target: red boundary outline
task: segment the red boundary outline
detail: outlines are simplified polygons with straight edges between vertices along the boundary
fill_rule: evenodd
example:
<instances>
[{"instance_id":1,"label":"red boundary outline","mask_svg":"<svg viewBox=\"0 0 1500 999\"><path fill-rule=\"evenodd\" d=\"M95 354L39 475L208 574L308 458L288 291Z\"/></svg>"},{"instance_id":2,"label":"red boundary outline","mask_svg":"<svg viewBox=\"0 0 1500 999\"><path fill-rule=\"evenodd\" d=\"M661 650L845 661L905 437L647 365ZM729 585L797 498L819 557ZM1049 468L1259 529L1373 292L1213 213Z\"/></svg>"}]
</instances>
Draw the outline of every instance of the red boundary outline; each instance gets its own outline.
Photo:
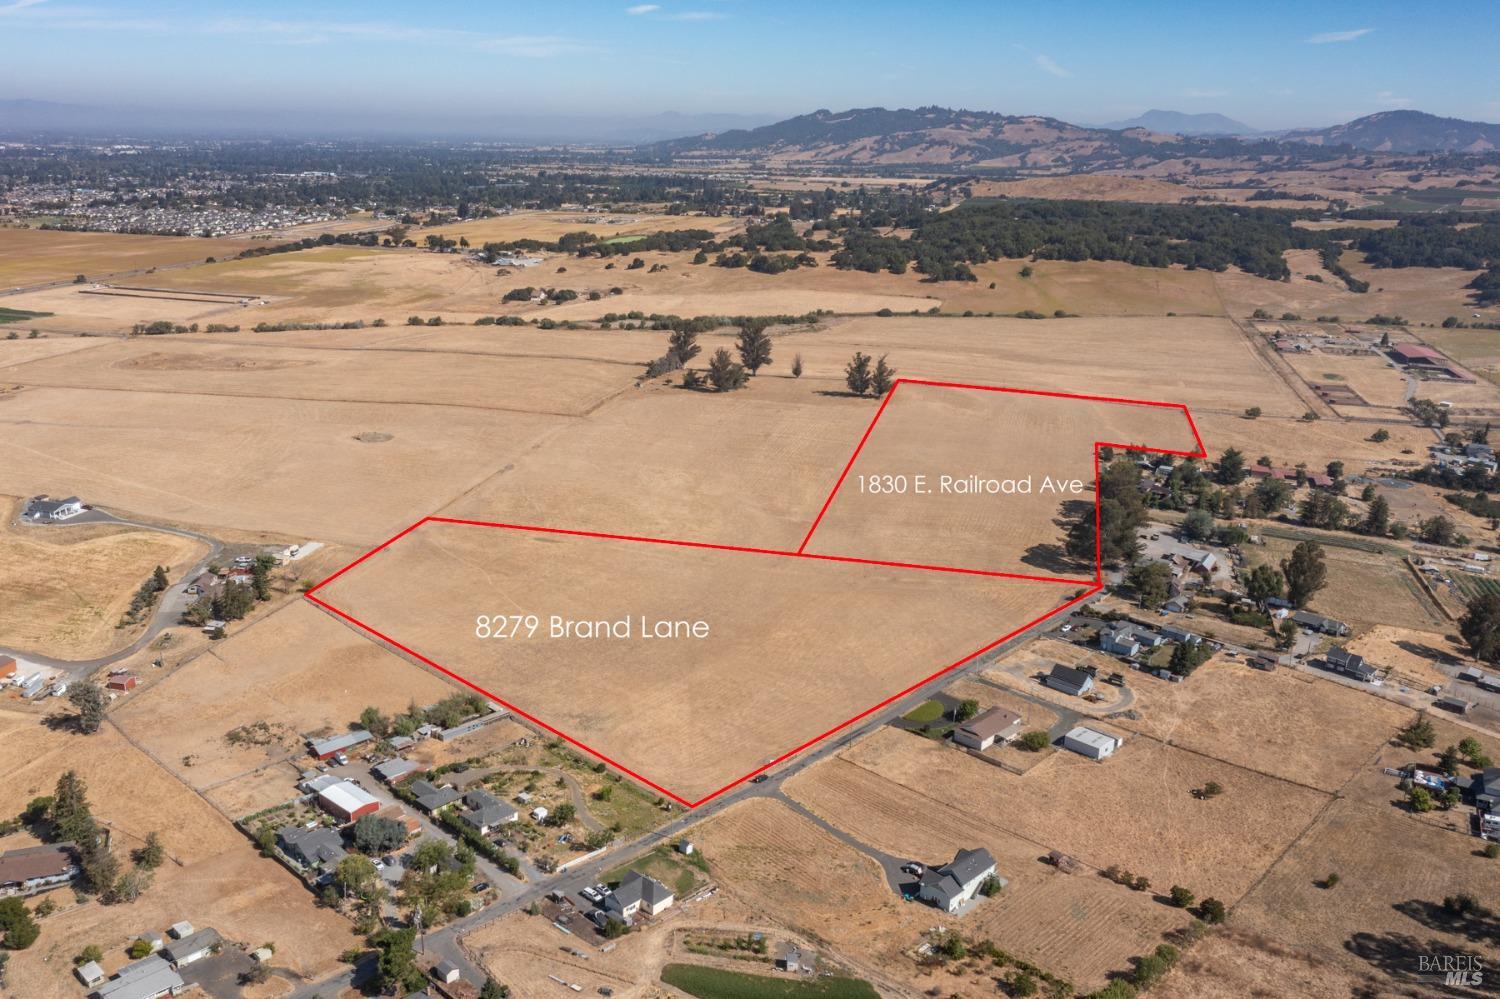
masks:
<instances>
[{"instance_id":1,"label":"red boundary outline","mask_svg":"<svg viewBox=\"0 0 1500 999\"><path fill-rule=\"evenodd\" d=\"M311 602L370 635L434 669L690 810L705 804L959 667L1102 590L1101 511L1099 490L1100 450L1110 448L1193 458L1207 458L1207 451L1192 415L1185 404L1094 395L905 378L898 378L885 396L796 551L780 550L486 521L460 519L429 515L414 523L317 583L303 594ZM1018 627L697 800L686 799L380 631L316 595L324 587L427 523L442 523L711 550L974 575L1086 587L1080 593L1037 618ZM1100 441L1093 443L1095 483L1095 571L1093 580L1003 572L810 553L804 551L897 390L904 384L1173 409L1182 412L1196 444L1196 450L1186 451Z\"/></svg>"}]
</instances>

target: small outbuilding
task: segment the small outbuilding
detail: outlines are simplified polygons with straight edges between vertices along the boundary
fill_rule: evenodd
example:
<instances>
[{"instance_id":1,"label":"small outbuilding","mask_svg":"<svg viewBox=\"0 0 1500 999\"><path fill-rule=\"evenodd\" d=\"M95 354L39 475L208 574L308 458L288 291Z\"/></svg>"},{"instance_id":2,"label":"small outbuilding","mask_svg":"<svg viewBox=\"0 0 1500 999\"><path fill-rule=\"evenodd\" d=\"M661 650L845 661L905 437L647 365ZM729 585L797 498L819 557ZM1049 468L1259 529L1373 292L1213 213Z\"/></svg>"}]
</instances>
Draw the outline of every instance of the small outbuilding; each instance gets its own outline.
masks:
<instances>
[{"instance_id":1,"label":"small outbuilding","mask_svg":"<svg viewBox=\"0 0 1500 999\"><path fill-rule=\"evenodd\" d=\"M1121 738L1079 725L1066 733L1063 739L1063 747L1094 760L1101 760L1114 754L1122 743Z\"/></svg>"},{"instance_id":2,"label":"small outbuilding","mask_svg":"<svg viewBox=\"0 0 1500 999\"><path fill-rule=\"evenodd\" d=\"M1093 689L1094 681L1093 675L1081 669L1056 663L1043 681L1049 687L1074 696L1082 696Z\"/></svg>"}]
</instances>

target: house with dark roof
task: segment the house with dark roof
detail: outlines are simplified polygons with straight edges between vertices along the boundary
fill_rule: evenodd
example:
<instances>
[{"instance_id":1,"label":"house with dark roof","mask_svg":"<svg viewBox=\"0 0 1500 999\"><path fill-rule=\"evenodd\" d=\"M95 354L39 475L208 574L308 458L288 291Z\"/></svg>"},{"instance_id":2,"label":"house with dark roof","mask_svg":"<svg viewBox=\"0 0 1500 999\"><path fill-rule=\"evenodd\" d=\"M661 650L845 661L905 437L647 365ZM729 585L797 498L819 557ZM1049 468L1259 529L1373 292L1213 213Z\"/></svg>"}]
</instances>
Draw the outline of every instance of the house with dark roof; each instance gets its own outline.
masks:
<instances>
[{"instance_id":1,"label":"house with dark roof","mask_svg":"<svg viewBox=\"0 0 1500 999\"><path fill-rule=\"evenodd\" d=\"M987 879L996 873L996 861L985 848L959 850L951 862L939 867L925 869L918 882L918 897L947 912L955 912L975 897Z\"/></svg>"},{"instance_id":2,"label":"house with dark roof","mask_svg":"<svg viewBox=\"0 0 1500 999\"><path fill-rule=\"evenodd\" d=\"M371 772L376 778L389 785L393 785L411 777L421 769L416 762L398 757L394 757L373 767Z\"/></svg>"},{"instance_id":3,"label":"house with dark roof","mask_svg":"<svg viewBox=\"0 0 1500 999\"><path fill-rule=\"evenodd\" d=\"M433 814L459 800L462 796L450 786L439 787L424 779L412 781L409 788L418 807L429 814Z\"/></svg>"},{"instance_id":4,"label":"house with dark roof","mask_svg":"<svg viewBox=\"0 0 1500 999\"><path fill-rule=\"evenodd\" d=\"M1047 686L1074 696L1081 696L1093 689L1094 677L1084 670L1056 663L1043 681Z\"/></svg>"},{"instance_id":5,"label":"house with dark roof","mask_svg":"<svg viewBox=\"0 0 1500 999\"><path fill-rule=\"evenodd\" d=\"M1493 812L1500 811L1500 767L1490 767L1474 777L1470 786L1475 803L1480 809Z\"/></svg>"},{"instance_id":6,"label":"house with dark roof","mask_svg":"<svg viewBox=\"0 0 1500 999\"><path fill-rule=\"evenodd\" d=\"M310 829L303 826L287 826L277 831L277 844L285 855L305 868L313 870L331 870L347 856L341 835L335 830L319 825Z\"/></svg>"},{"instance_id":7,"label":"house with dark roof","mask_svg":"<svg viewBox=\"0 0 1500 999\"><path fill-rule=\"evenodd\" d=\"M501 800L482 788L469 790L462 799L467 807L456 813L457 819L484 837L504 825L518 821L519 813L517 809Z\"/></svg>"},{"instance_id":8,"label":"house with dark roof","mask_svg":"<svg viewBox=\"0 0 1500 999\"><path fill-rule=\"evenodd\" d=\"M660 882L635 870L630 870L613 892L605 898L604 907L607 912L627 923L639 914L654 916L671 907L676 899L674 893Z\"/></svg>"},{"instance_id":9,"label":"house with dark roof","mask_svg":"<svg viewBox=\"0 0 1500 999\"><path fill-rule=\"evenodd\" d=\"M1335 647L1328 650L1324 660L1331 671L1363 682L1370 682L1374 680L1378 672L1375 668L1366 663L1362 656L1350 652L1342 647Z\"/></svg>"},{"instance_id":10,"label":"house with dark roof","mask_svg":"<svg viewBox=\"0 0 1500 999\"><path fill-rule=\"evenodd\" d=\"M219 933L214 928L204 928L170 943L162 950L161 955L175 968L181 968L209 956L221 947L222 941Z\"/></svg>"},{"instance_id":11,"label":"house with dark roof","mask_svg":"<svg viewBox=\"0 0 1500 999\"><path fill-rule=\"evenodd\" d=\"M1299 626L1325 634L1335 636L1343 636L1349 633L1349 626L1342 622L1307 611L1297 610L1291 616L1292 620Z\"/></svg>"}]
</instances>

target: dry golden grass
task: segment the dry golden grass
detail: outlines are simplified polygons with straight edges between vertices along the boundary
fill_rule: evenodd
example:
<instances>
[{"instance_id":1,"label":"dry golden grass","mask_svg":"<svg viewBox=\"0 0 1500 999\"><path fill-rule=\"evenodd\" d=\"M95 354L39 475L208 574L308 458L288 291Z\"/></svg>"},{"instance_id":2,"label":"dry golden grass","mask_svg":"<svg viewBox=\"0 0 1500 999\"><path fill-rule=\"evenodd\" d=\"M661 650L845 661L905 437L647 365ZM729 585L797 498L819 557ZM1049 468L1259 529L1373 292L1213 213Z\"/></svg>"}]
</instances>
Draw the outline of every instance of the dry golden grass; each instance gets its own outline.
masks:
<instances>
[{"instance_id":1,"label":"dry golden grass","mask_svg":"<svg viewBox=\"0 0 1500 999\"><path fill-rule=\"evenodd\" d=\"M1184 953L1175 970L1151 990L1156 999L1264 999L1291 994L1308 999L1345 999L1357 995L1383 995L1387 982L1331 965L1320 956L1292 942L1286 943L1224 927L1198 942Z\"/></svg>"},{"instance_id":2,"label":"dry golden grass","mask_svg":"<svg viewBox=\"0 0 1500 999\"><path fill-rule=\"evenodd\" d=\"M334 971L338 954L355 941L348 922L330 911L314 907L306 889L275 862L258 857L253 846L226 819L108 726L92 737L47 728L36 711L0 708L0 739L9 762L7 780L0 783L0 811L13 815L37 795L50 794L60 774L75 769L86 783L95 818L111 827L114 851L124 859L152 830L161 833L169 858L135 904L104 907L93 901L49 916L37 944L12 956L8 981L15 994L46 999L78 996L78 987L70 972L71 958L84 943L96 943L107 951L106 967L113 971L126 962L123 950L139 933L184 919L217 929L228 939L256 946L268 940L277 943L277 963L314 978ZM54 896L64 904L69 893Z\"/></svg>"},{"instance_id":3,"label":"dry golden grass","mask_svg":"<svg viewBox=\"0 0 1500 999\"><path fill-rule=\"evenodd\" d=\"M1427 631L1442 629L1450 624L1423 595L1419 584L1408 569L1395 557L1326 544L1323 553L1328 566L1327 584L1311 600L1310 609L1348 623L1356 634L1382 624ZM1261 562L1277 568L1291 553L1297 542L1267 537L1266 544L1247 548L1247 568Z\"/></svg>"},{"instance_id":4,"label":"dry golden grass","mask_svg":"<svg viewBox=\"0 0 1500 999\"><path fill-rule=\"evenodd\" d=\"M943 293L945 312L960 313L964 311L1010 313L1028 310L1050 315L1059 310L1081 316L1164 316L1171 312L1181 316L1222 316L1225 312L1210 272L1180 268L1139 268L1115 261L1062 261L1013 259L975 265L976 282L938 285ZM1021 268L1030 267L1031 277L1021 277Z\"/></svg>"},{"instance_id":5,"label":"dry golden grass","mask_svg":"<svg viewBox=\"0 0 1500 999\"><path fill-rule=\"evenodd\" d=\"M1219 656L1197 669L1188 682L1173 685L1142 677L1134 685L1139 720L1117 719L1117 724L1189 750L1328 791L1337 791L1356 771L1367 766L1396 729L1414 717L1411 711L1366 693L1286 668L1267 673L1252 669L1242 661Z\"/></svg>"},{"instance_id":6,"label":"dry golden grass","mask_svg":"<svg viewBox=\"0 0 1500 999\"><path fill-rule=\"evenodd\" d=\"M738 218L656 214L649 212L588 213L577 211L554 211L528 210L495 217L462 221L438 226L412 229L407 236L421 245L428 234L437 234L452 239L467 238L476 249L486 242L499 242L529 239L552 242L567 233L590 232L604 242L614 237L689 229L703 229L720 235L743 229L744 220Z\"/></svg>"},{"instance_id":7,"label":"dry golden grass","mask_svg":"<svg viewBox=\"0 0 1500 999\"><path fill-rule=\"evenodd\" d=\"M107 274L149 268L201 262L209 256L231 255L256 244L248 238L209 239L205 238L94 233L0 227L0 286L9 287L52 281L72 280L80 272L95 281Z\"/></svg>"},{"instance_id":8,"label":"dry golden grass","mask_svg":"<svg viewBox=\"0 0 1500 999\"><path fill-rule=\"evenodd\" d=\"M1486 955L1486 945L1455 930L1439 913L1444 896L1466 891L1482 901L1500 896L1500 865L1478 853L1473 836L1434 828L1388 806L1372 807L1350 800L1336 801L1265 878L1233 911L1235 926L1311 950L1320 959L1358 974L1382 972L1388 981L1413 984L1417 954ZM1330 890L1319 886L1329 873L1340 874L1339 884Z\"/></svg>"},{"instance_id":9,"label":"dry golden grass","mask_svg":"<svg viewBox=\"0 0 1500 999\"><path fill-rule=\"evenodd\" d=\"M305 601L293 597L294 602L236 636L215 645L126 702L112 714L118 725L182 780L201 792L286 758L298 764L308 761L303 736L310 734L330 734L346 730L366 706L376 706L388 714L403 711L412 700L427 705L453 692L451 684L390 652ZM260 808L293 797L295 774L288 770L280 785L263 789L270 798ZM264 745L230 742L230 731L265 723Z\"/></svg>"},{"instance_id":10,"label":"dry golden grass","mask_svg":"<svg viewBox=\"0 0 1500 999\"><path fill-rule=\"evenodd\" d=\"M1110 404L914 384L901 385L890 398L807 547L808 552L985 570L1043 574L1083 580L1092 576L1092 565L1068 558L1063 548L1068 528L1093 505L1094 441L1108 441L1187 451L1197 448L1189 424L1178 409ZM1028 488L1028 493L1007 494L965 490L970 477Z\"/></svg>"},{"instance_id":11,"label":"dry golden grass","mask_svg":"<svg viewBox=\"0 0 1500 999\"><path fill-rule=\"evenodd\" d=\"M1306 382L1348 386L1369 403L1370 407L1348 406L1340 407L1340 411L1352 417L1365 418L1378 416L1405 421L1408 417L1402 412L1381 412L1398 410L1405 405L1406 376L1382 355L1341 355L1318 352L1304 354L1290 353L1283 356Z\"/></svg>"},{"instance_id":12,"label":"dry golden grass","mask_svg":"<svg viewBox=\"0 0 1500 999\"><path fill-rule=\"evenodd\" d=\"M1041 849L1059 849L1097 868L1116 865L1146 876L1159 888L1181 883L1198 893L1231 901L1243 893L1318 811L1328 796L1142 737L1130 741L1114 756L1100 764L1064 751L1020 777L930 741L894 730L883 730L845 750L837 760L813 768L792 781L793 793L811 807L820 808L819 772L858 784L901 785L929 799L995 824ZM1197 800L1190 793L1210 781L1219 782L1225 793L1210 800ZM834 819L848 829L864 828L857 813ZM1087 802L1092 821L1079 822L1079 802Z\"/></svg>"},{"instance_id":13,"label":"dry golden grass","mask_svg":"<svg viewBox=\"0 0 1500 999\"><path fill-rule=\"evenodd\" d=\"M437 523L428 524L317 593L325 600L684 798L696 800L1055 607L1070 595L1064 586L923 571ZM633 619L631 638L614 640L548 637L551 616L592 621ZM475 637L476 615L537 614L541 626L534 636L489 641ZM655 640L641 638L640 619L707 621L708 637ZM869 634L877 627L903 636L899 643L871 645Z\"/></svg>"},{"instance_id":14,"label":"dry golden grass","mask_svg":"<svg viewBox=\"0 0 1500 999\"><path fill-rule=\"evenodd\" d=\"M83 525L14 525L24 501L0 496L0 624L0 645L34 651L59 658L88 659L127 645L147 626L116 628L137 589L160 564L174 580L207 551L206 545L180 536L139 529Z\"/></svg>"},{"instance_id":15,"label":"dry golden grass","mask_svg":"<svg viewBox=\"0 0 1500 999\"><path fill-rule=\"evenodd\" d=\"M0 340L0 368L7 368L24 364L36 360L104 345L111 341L100 339L53 336L34 339Z\"/></svg>"}]
</instances>

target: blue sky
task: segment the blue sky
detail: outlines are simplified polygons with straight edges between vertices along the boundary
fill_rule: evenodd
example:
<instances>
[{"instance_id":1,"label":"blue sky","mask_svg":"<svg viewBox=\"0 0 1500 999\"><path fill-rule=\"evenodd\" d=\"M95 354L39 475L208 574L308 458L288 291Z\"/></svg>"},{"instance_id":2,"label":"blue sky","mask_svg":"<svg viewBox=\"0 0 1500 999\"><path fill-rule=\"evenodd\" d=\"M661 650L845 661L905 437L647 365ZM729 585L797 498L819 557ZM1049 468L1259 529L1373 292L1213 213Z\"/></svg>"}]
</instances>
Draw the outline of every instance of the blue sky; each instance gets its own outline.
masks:
<instances>
[{"instance_id":1,"label":"blue sky","mask_svg":"<svg viewBox=\"0 0 1500 999\"><path fill-rule=\"evenodd\" d=\"M1330 124L1384 109L1408 107L1461 117L1500 121L1500 3L1216 3L926 0L662 0L650 4L585 0L437 2L154 2L127 0L0 0L0 37L6 38L0 97L156 107L383 112L399 117L427 114L651 114L662 111L796 114L822 107L947 105L1015 113L1044 113L1087 124L1129 117L1149 108L1221 112L1261 128Z\"/></svg>"}]
</instances>

